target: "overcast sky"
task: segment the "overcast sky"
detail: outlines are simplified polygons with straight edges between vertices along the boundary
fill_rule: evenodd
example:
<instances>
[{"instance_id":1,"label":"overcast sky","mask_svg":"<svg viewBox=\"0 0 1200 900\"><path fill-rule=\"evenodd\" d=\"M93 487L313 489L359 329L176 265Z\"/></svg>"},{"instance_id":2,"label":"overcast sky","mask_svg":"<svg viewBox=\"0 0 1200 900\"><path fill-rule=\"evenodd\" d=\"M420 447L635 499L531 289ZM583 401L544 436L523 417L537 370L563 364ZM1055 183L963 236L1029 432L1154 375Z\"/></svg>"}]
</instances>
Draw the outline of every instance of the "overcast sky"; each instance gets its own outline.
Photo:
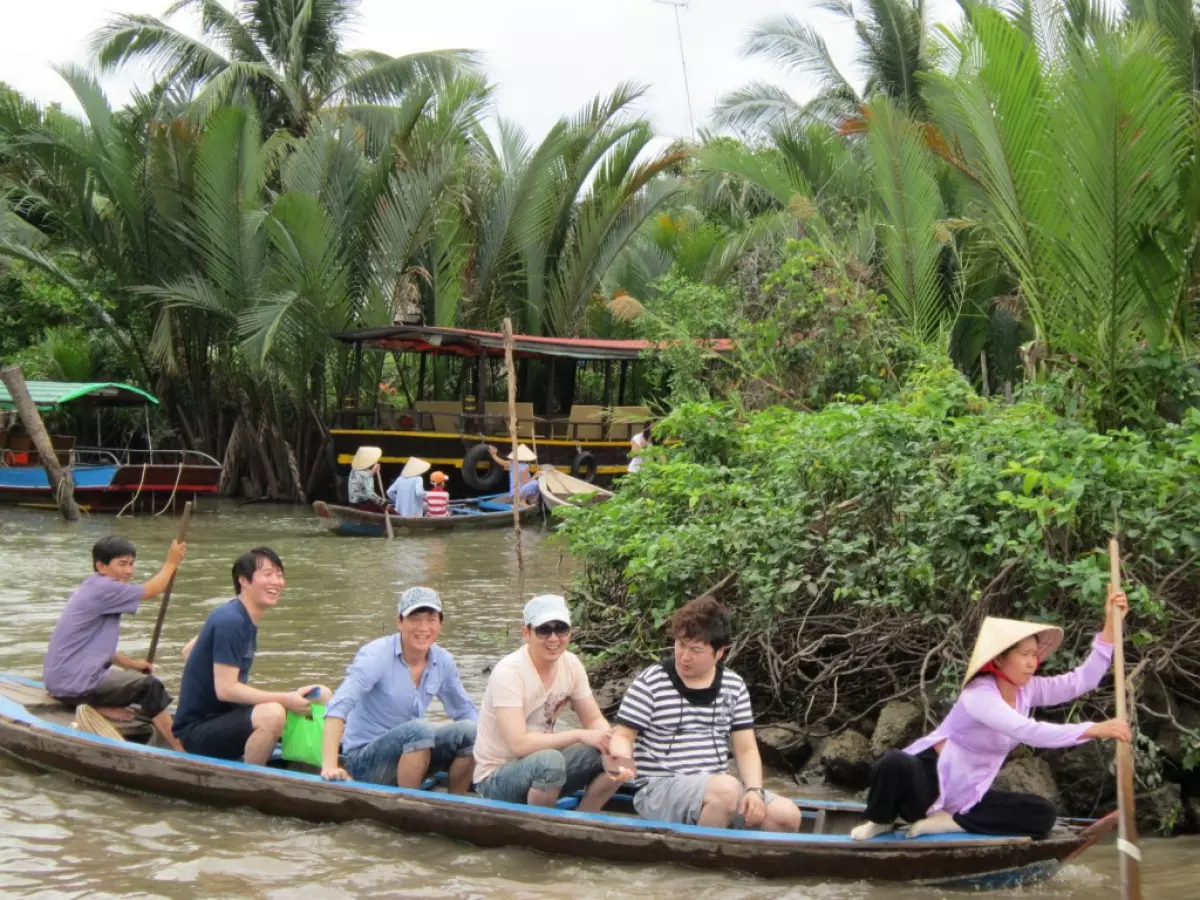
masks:
<instances>
[{"instance_id":1,"label":"overcast sky","mask_svg":"<svg viewBox=\"0 0 1200 900\"><path fill-rule=\"evenodd\" d=\"M488 75L498 87L496 110L539 136L561 115L573 112L599 93L607 93L625 79L650 87L641 107L663 136L682 136L688 133L687 108L673 8L651 0L434 0L418 3L401 0L361 0L360 18L348 40L349 47L367 47L395 55L438 48L461 47L483 51ZM824 12L810 12L807 0L693 0L680 17L697 128L704 125L717 98L752 79L761 78L783 85L801 98L811 93L811 87L765 63L743 59L739 50L750 27L781 12L818 22L839 63L848 67L852 54L853 30ZM57 101L71 109L79 109L52 67L63 62L90 64L87 36L116 11L159 15L170 5L169 0L0 0L0 79L42 104ZM146 74L130 70L103 80L114 105L125 101L133 84L147 82ZM948 12L954 0L938 0L935 7ZM187 18L171 20L187 28Z\"/></svg>"}]
</instances>

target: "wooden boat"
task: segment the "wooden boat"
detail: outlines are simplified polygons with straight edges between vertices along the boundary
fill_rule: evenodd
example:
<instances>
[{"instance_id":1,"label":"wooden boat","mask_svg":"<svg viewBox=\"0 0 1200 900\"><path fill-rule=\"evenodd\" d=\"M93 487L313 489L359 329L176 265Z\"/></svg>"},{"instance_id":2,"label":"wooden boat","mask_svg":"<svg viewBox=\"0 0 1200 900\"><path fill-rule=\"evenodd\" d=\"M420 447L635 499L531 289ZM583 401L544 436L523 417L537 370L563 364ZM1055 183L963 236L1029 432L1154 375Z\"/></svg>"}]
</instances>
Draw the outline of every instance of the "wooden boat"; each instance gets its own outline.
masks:
<instances>
[{"instance_id":1,"label":"wooden boat","mask_svg":"<svg viewBox=\"0 0 1200 900\"><path fill-rule=\"evenodd\" d=\"M166 509L182 509L185 500L195 500L199 494L217 495L223 466L214 458L198 451L143 449L79 445L75 435L50 434L51 442L60 463L72 474L76 499L81 508L93 512L160 512ZM0 422L0 503L52 508L56 506L48 478L29 436ZM96 411L96 427L86 429L100 444L100 411L108 408L158 405L158 399L136 387L115 383L77 383L32 381L27 383L32 399L41 412L50 414L80 408ZM6 389L0 384L0 411L14 407Z\"/></svg>"},{"instance_id":2,"label":"wooden boat","mask_svg":"<svg viewBox=\"0 0 1200 900\"><path fill-rule=\"evenodd\" d=\"M978 889L1006 888L1045 879L1115 827L1115 814L1093 823L1065 819L1048 840L964 835L929 835L910 841L891 834L865 842L853 842L845 834L861 813L862 804L828 801L797 801L803 812L802 832L789 835L716 829L643 820L632 814L629 794L619 794L603 814L575 812L578 797L563 798L558 808L543 809L439 792L321 780L320 775L282 763L264 767L209 759L137 743L100 737L70 727L71 713L48 698L37 682L0 673L0 752L25 764L79 778L93 784L224 807L246 806L264 813L320 822L367 820L406 831L435 835L489 847L517 847L559 855L633 863L686 865L708 869L731 869L766 877L899 881Z\"/></svg>"},{"instance_id":3,"label":"wooden boat","mask_svg":"<svg viewBox=\"0 0 1200 900\"><path fill-rule=\"evenodd\" d=\"M508 493L462 501L456 501L451 504L451 515L444 517L404 517L396 515L389 515L393 529L415 532L441 531L468 528L511 527L513 523L512 507ZM345 536L381 537L385 535L384 514L316 501L312 506L321 523L330 531ZM520 519L523 524L532 520L539 512L537 504L521 508Z\"/></svg>"},{"instance_id":4,"label":"wooden boat","mask_svg":"<svg viewBox=\"0 0 1200 900\"><path fill-rule=\"evenodd\" d=\"M550 512L565 505L579 506L602 502L612 497L614 493L596 485L567 474L550 465L539 466L538 475L539 490L544 507Z\"/></svg>"}]
</instances>

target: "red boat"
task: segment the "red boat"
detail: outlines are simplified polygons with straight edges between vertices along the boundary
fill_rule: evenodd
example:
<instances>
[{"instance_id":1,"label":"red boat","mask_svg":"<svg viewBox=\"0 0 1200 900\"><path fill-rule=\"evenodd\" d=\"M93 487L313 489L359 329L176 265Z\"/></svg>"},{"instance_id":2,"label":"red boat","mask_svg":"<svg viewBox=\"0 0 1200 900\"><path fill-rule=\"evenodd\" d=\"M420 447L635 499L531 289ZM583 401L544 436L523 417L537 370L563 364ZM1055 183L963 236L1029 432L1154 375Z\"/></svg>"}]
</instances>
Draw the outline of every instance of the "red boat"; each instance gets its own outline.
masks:
<instances>
[{"instance_id":1,"label":"red boat","mask_svg":"<svg viewBox=\"0 0 1200 900\"><path fill-rule=\"evenodd\" d=\"M80 507L91 512L158 512L181 509L185 501L203 494L218 494L222 466L217 459L198 451L90 446L79 446L74 435L51 434L51 441L59 461L70 472L75 483L75 498ZM10 395L0 384L0 503L49 508L56 508L48 478L30 436L21 431ZM100 435L103 409L141 407L147 410L159 401L148 393L132 386L116 383L27 382L27 387L38 409L53 420L55 412L79 407L96 410L96 435Z\"/></svg>"}]
</instances>

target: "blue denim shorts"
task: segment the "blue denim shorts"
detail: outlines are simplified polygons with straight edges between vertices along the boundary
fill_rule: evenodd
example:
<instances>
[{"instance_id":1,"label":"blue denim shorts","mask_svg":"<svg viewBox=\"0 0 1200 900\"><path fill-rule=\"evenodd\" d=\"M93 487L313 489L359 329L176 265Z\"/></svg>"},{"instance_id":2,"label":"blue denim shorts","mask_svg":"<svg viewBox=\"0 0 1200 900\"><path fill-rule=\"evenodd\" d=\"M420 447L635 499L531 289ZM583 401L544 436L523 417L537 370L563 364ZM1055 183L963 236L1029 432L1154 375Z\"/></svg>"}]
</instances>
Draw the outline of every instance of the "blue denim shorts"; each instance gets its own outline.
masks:
<instances>
[{"instance_id":1,"label":"blue denim shorts","mask_svg":"<svg viewBox=\"0 0 1200 900\"><path fill-rule=\"evenodd\" d=\"M435 725L423 719L414 719L397 726L369 743L344 752L345 767L354 780L392 786L397 785L397 765L402 755L425 750L431 751L428 771L432 773L447 769L455 758L472 755L476 731L476 723L467 721Z\"/></svg>"},{"instance_id":2,"label":"blue denim shorts","mask_svg":"<svg viewBox=\"0 0 1200 900\"><path fill-rule=\"evenodd\" d=\"M562 750L542 750L501 766L487 778L475 785L477 793L488 799L526 804L529 789L546 790L561 789L562 795L586 788L603 770L600 752L594 748L584 744L573 744Z\"/></svg>"}]
</instances>

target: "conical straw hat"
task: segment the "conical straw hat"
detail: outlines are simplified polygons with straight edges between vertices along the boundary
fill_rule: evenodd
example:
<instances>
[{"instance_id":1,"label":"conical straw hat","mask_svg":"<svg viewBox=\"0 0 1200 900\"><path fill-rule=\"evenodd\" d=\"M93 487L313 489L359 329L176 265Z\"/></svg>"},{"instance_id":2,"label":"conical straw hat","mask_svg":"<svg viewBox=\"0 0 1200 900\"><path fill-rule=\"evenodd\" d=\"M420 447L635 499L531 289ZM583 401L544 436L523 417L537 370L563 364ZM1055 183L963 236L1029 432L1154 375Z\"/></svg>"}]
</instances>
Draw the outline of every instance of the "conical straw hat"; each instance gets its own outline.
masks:
<instances>
[{"instance_id":1,"label":"conical straw hat","mask_svg":"<svg viewBox=\"0 0 1200 900\"><path fill-rule=\"evenodd\" d=\"M366 470L378 463L382 456L382 452L381 448L372 446L361 446L357 451L352 461L351 465L354 470Z\"/></svg>"},{"instance_id":2,"label":"conical straw hat","mask_svg":"<svg viewBox=\"0 0 1200 900\"><path fill-rule=\"evenodd\" d=\"M419 476L428 471L431 467L430 463L414 456L408 460L401 473L401 477L408 477Z\"/></svg>"},{"instance_id":3,"label":"conical straw hat","mask_svg":"<svg viewBox=\"0 0 1200 900\"><path fill-rule=\"evenodd\" d=\"M527 463L537 461L536 455L524 444L519 444L516 453L516 458L518 462L523 462ZM514 456L511 452L507 458L511 460Z\"/></svg>"},{"instance_id":4,"label":"conical straw hat","mask_svg":"<svg viewBox=\"0 0 1200 900\"><path fill-rule=\"evenodd\" d=\"M984 665L1026 638L1037 636L1039 661L1043 661L1057 649L1063 640L1062 628L1051 625L992 617L987 617L984 621L974 647L963 682L964 688Z\"/></svg>"}]
</instances>

